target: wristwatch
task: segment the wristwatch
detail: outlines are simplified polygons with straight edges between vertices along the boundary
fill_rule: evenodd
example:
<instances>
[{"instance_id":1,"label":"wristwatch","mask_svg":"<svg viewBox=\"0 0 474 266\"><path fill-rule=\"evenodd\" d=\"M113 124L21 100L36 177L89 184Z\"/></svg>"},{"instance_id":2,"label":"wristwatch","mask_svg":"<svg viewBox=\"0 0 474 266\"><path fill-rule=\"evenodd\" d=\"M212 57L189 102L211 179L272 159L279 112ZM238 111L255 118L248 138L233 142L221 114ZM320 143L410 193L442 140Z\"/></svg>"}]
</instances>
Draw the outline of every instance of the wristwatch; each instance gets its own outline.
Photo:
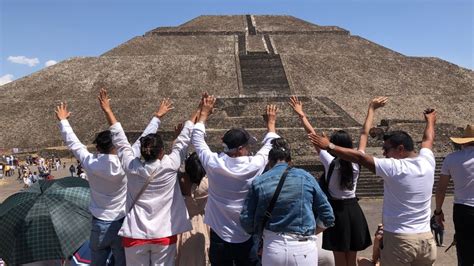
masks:
<instances>
[{"instance_id":1,"label":"wristwatch","mask_svg":"<svg viewBox=\"0 0 474 266\"><path fill-rule=\"evenodd\" d=\"M334 144L330 142L327 149L330 150L334 150L335 148L335 144Z\"/></svg>"}]
</instances>

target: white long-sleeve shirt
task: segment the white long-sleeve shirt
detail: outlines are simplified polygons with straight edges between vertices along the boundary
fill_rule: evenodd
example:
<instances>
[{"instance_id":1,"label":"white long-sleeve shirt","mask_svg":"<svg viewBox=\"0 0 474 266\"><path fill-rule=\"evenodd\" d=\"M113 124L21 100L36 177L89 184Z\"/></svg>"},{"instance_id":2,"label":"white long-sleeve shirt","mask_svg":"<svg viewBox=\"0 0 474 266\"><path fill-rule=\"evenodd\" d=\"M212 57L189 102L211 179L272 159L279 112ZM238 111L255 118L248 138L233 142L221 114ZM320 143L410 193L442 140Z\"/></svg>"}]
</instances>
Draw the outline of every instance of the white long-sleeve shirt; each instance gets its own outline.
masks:
<instances>
[{"instance_id":1,"label":"white long-sleeve shirt","mask_svg":"<svg viewBox=\"0 0 474 266\"><path fill-rule=\"evenodd\" d=\"M119 159L117 155L107 154L93 154L88 151L86 146L81 143L67 120L60 120L59 126L63 140L68 147L73 153L76 159L79 160L87 174L90 187L91 199L89 208L93 216L99 219L107 221L112 221L120 219L125 216L125 210L127 190L127 178L123 170Z\"/></svg>"},{"instance_id":2,"label":"white long-sleeve shirt","mask_svg":"<svg viewBox=\"0 0 474 266\"><path fill-rule=\"evenodd\" d=\"M246 195L254 178L262 173L268 161L268 155L271 148L271 140L280 137L275 133L271 132L267 133L263 141L263 147L253 156L230 157L224 153L213 153L205 141L205 128L204 124L199 122L194 127L192 138L192 142L208 177L209 186L208 193L208 199L205 210L205 217L204 222L209 225L216 234L222 239L227 242L234 243L241 243L247 241L250 237L240 225L240 215Z\"/></svg>"},{"instance_id":3,"label":"white long-sleeve shirt","mask_svg":"<svg viewBox=\"0 0 474 266\"><path fill-rule=\"evenodd\" d=\"M127 209L135 199L149 177L153 178L143 193L136 201L133 207L128 213L120 230L119 235L131 238L140 239L150 239L167 237L191 230L192 228L180 189L177 177L177 172L184 157L185 151L189 144L191 131L194 125L191 121L187 121L181 133L176 140L170 154L166 155L160 160L149 163L143 163L133 151L140 149L139 144L132 149L127 139L120 123L116 123L110 127L113 138L113 142L118 151L118 154L128 178L128 185L129 195L131 199L127 204ZM158 129L158 119L153 118L150 124L155 123L155 125L150 125L146 128L152 127Z\"/></svg>"}]
</instances>

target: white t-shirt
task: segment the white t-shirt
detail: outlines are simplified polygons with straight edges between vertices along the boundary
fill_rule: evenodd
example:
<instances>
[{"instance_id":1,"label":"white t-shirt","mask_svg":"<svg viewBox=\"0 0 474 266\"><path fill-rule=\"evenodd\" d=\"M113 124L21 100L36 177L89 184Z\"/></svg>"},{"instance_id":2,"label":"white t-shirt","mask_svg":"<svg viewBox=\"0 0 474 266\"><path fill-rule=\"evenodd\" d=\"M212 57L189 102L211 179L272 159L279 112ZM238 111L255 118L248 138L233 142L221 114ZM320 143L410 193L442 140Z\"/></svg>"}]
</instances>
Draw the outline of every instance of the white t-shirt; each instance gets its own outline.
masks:
<instances>
[{"instance_id":1,"label":"white t-shirt","mask_svg":"<svg viewBox=\"0 0 474 266\"><path fill-rule=\"evenodd\" d=\"M347 199L356 197L356 191L357 181L359 177L360 165L352 163L353 170L354 186L352 190L346 189L341 189L340 182L340 166L339 161L336 161L333 172L331 176L328 188L329 188L329 192L333 198L338 199ZM319 156L320 154L320 160L323 165L325 169L325 173L327 174L329 169L329 165L335 157L333 156L325 150L321 150Z\"/></svg>"},{"instance_id":2,"label":"white t-shirt","mask_svg":"<svg viewBox=\"0 0 474 266\"><path fill-rule=\"evenodd\" d=\"M216 234L222 239L227 242L234 243L241 243L247 241L251 236L247 234L240 224L240 214L250 186L255 177L262 173L268 161L268 154L272 147L271 140L280 137L275 133L271 132L267 133L263 141L264 145L254 156L242 156L233 158L228 156L224 153L213 153L205 141L205 125L199 121L194 127L192 135L192 141L201 162L206 171L208 178L208 200L206 205L204 222L209 225Z\"/></svg>"},{"instance_id":3,"label":"white t-shirt","mask_svg":"<svg viewBox=\"0 0 474 266\"><path fill-rule=\"evenodd\" d=\"M374 158L376 175L384 178L384 192L383 215L384 230L394 233L407 233L411 234L418 233L430 232L430 220L432 191L434 182L435 160L433 152L430 149L422 148L418 156L413 158L398 159L388 158Z\"/></svg>"},{"instance_id":4,"label":"white t-shirt","mask_svg":"<svg viewBox=\"0 0 474 266\"><path fill-rule=\"evenodd\" d=\"M454 184L454 203L466 205L474 207L474 146L468 146L461 150L450 154L445 158L442 165L441 174L450 176L453 180Z\"/></svg>"}]
</instances>

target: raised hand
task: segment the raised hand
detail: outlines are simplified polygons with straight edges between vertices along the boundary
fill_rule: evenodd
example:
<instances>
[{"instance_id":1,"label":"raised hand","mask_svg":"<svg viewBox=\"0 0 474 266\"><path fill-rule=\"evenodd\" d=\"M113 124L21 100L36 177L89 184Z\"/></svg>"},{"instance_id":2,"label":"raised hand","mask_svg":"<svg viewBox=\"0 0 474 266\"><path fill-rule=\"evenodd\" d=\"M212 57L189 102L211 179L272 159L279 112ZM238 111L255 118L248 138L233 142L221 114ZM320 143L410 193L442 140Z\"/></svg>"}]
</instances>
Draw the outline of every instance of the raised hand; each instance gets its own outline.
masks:
<instances>
[{"instance_id":1,"label":"raised hand","mask_svg":"<svg viewBox=\"0 0 474 266\"><path fill-rule=\"evenodd\" d=\"M176 139L180 134L184 126L184 124L182 123L180 123L174 126L174 139Z\"/></svg>"},{"instance_id":2,"label":"raised hand","mask_svg":"<svg viewBox=\"0 0 474 266\"><path fill-rule=\"evenodd\" d=\"M375 109L373 110L383 107L388 101L388 97L382 96L378 97L376 97L370 102L369 107Z\"/></svg>"},{"instance_id":3,"label":"raised hand","mask_svg":"<svg viewBox=\"0 0 474 266\"><path fill-rule=\"evenodd\" d=\"M60 120L64 120L68 119L71 114L71 112L69 112L67 108L67 104L62 102L57 106L55 111L57 119Z\"/></svg>"},{"instance_id":4,"label":"raised hand","mask_svg":"<svg viewBox=\"0 0 474 266\"><path fill-rule=\"evenodd\" d=\"M202 100L202 104L200 113L199 117L199 121L201 122L205 122L208 118L209 115L213 112L216 101L216 98L212 95L208 95L207 97L203 97Z\"/></svg>"},{"instance_id":5,"label":"raised hand","mask_svg":"<svg viewBox=\"0 0 474 266\"><path fill-rule=\"evenodd\" d=\"M429 123L435 123L436 121L436 113L435 109L430 108L426 108L423 113L425 120Z\"/></svg>"},{"instance_id":6,"label":"raised hand","mask_svg":"<svg viewBox=\"0 0 474 266\"><path fill-rule=\"evenodd\" d=\"M266 106L266 112L263 116L267 124L267 128L269 132L276 132L276 115L278 110L277 106L273 104L270 104Z\"/></svg>"},{"instance_id":7,"label":"raised hand","mask_svg":"<svg viewBox=\"0 0 474 266\"><path fill-rule=\"evenodd\" d=\"M109 112L113 112L112 111L110 104L110 99L108 96L107 91L105 88L101 88L98 97L101 108L105 113Z\"/></svg>"},{"instance_id":8,"label":"raised hand","mask_svg":"<svg viewBox=\"0 0 474 266\"><path fill-rule=\"evenodd\" d=\"M328 137L327 137L325 133L321 133L323 134L321 135L314 133L310 133L309 135L308 133L308 138L309 138L312 144L322 149L326 150L328 147L330 142Z\"/></svg>"},{"instance_id":9,"label":"raised hand","mask_svg":"<svg viewBox=\"0 0 474 266\"><path fill-rule=\"evenodd\" d=\"M304 111L303 110L303 106L301 102L297 97L298 96L292 96L290 97L290 101L289 103L292 108L296 114L297 113L300 117L304 117L305 115Z\"/></svg>"},{"instance_id":10,"label":"raised hand","mask_svg":"<svg viewBox=\"0 0 474 266\"><path fill-rule=\"evenodd\" d=\"M162 100L160 104L159 109L155 112L155 116L159 118L161 118L167 113L171 110L175 108L172 105L172 101L168 98L166 98Z\"/></svg>"},{"instance_id":11,"label":"raised hand","mask_svg":"<svg viewBox=\"0 0 474 266\"><path fill-rule=\"evenodd\" d=\"M101 88L100 92L98 97L101 108L103 111L110 126L116 123L117 123L117 121L113 112L110 105L110 99L108 96L107 91L105 88Z\"/></svg>"}]
</instances>

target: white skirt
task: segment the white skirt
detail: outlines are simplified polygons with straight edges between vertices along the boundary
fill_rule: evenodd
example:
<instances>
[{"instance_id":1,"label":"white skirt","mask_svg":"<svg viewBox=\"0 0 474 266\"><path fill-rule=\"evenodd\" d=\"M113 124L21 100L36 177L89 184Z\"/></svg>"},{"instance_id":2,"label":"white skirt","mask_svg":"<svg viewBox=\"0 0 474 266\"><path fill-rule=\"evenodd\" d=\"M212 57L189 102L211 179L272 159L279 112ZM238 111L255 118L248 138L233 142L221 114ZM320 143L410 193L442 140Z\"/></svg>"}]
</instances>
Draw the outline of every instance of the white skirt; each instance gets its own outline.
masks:
<instances>
[{"instance_id":1,"label":"white skirt","mask_svg":"<svg viewBox=\"0 0 474 266\"><path fill-rule=\"evenodd\" d=\"M268 230L264 230L263 235L264 239L263 244L262 265L264 266L268 265L272 266L279 265L283 266L298 265L309 266L318 265L318 254L316 240L317 239L315 235L307 236L298 236L293 234L279 233L275 233Z\"/></svg>"}]
</instances>

